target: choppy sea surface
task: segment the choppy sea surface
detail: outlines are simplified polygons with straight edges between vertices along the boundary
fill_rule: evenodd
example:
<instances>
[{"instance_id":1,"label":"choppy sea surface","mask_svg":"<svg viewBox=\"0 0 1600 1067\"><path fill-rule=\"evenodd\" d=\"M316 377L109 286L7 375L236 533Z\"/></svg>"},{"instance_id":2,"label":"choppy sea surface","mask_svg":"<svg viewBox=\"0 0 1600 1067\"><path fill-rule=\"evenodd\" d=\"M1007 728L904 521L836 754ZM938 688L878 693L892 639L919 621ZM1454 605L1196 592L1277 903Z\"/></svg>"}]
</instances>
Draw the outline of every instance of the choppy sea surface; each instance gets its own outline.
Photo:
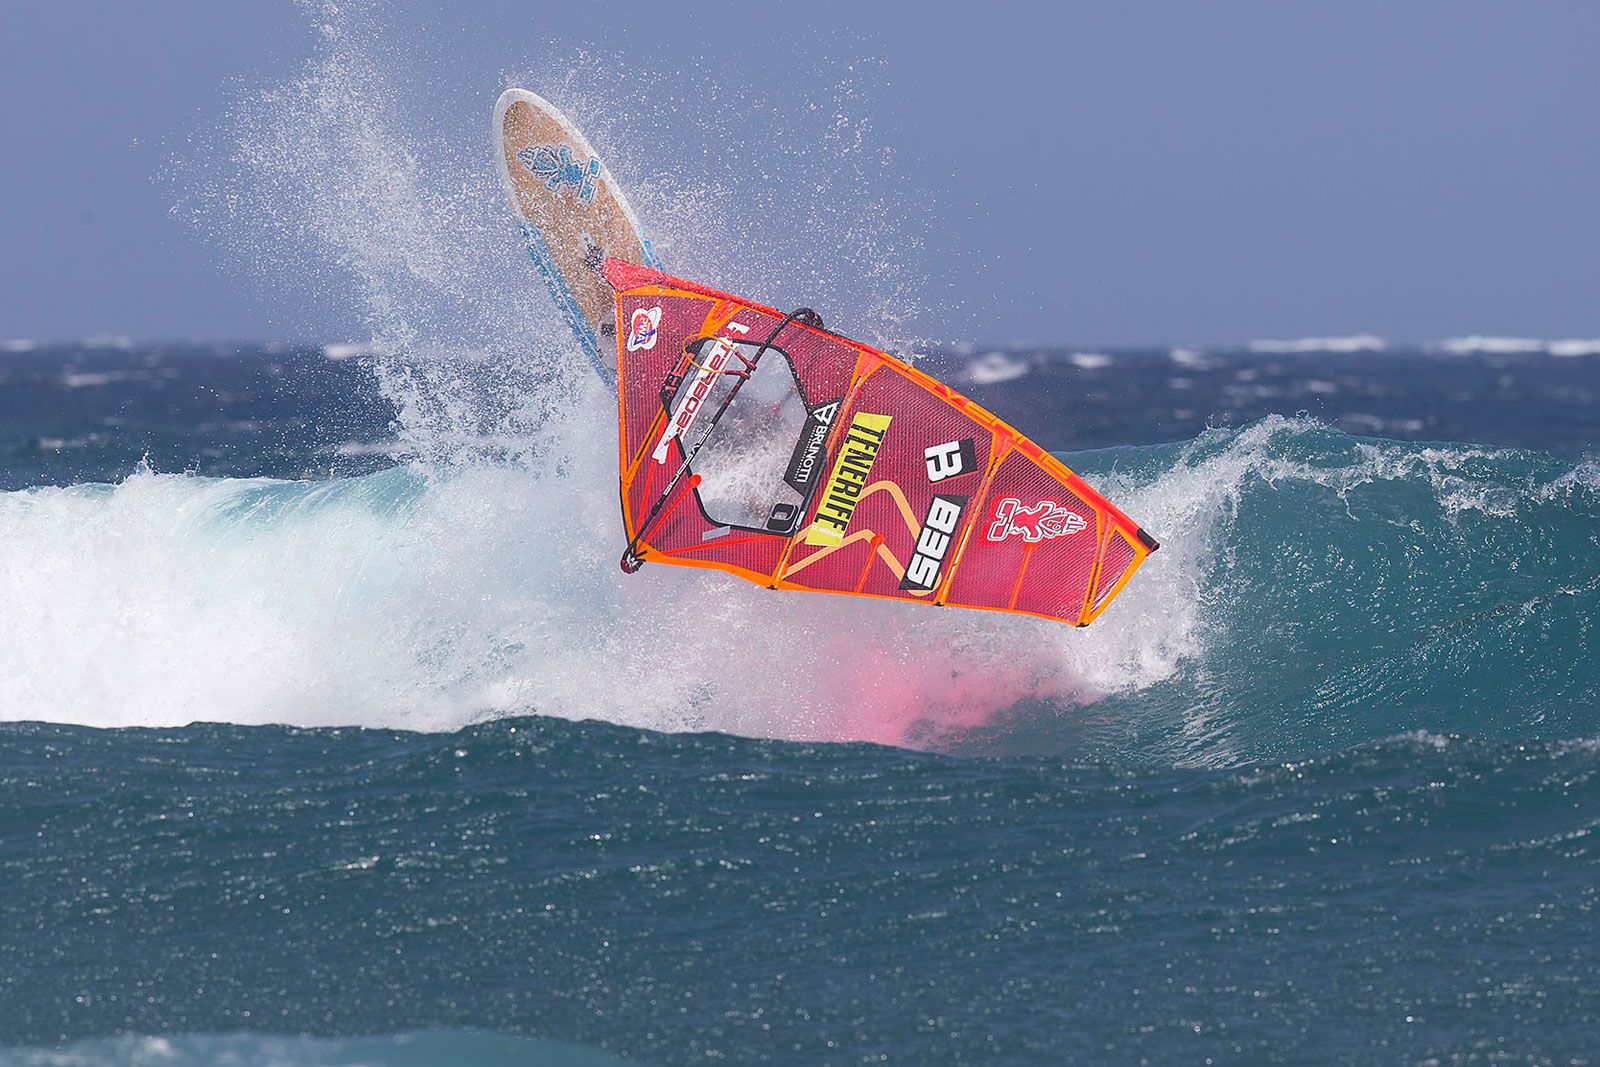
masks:
<instances>
[{"instance_id":1,"label":"choppy sea surface","mask_svg":"<svg viewBox=\"0 0 1600 1067\"><path fill-rule=\"evenodd\" d=\"M1060 454L1164 543L1094 627L768 592L722 576L659 568L622 576L609 399L580 385L521 438L461 424L444 461L375 379L383 369L351 347L11 344L0 363L0 1064L139 1064L1590 1063L1600 1059L1600 639L1600 360L1575 349L1487 342L1414 349L1315 341L1216 351L941 351L926 365Z\"/></svg>"}]
</instances>

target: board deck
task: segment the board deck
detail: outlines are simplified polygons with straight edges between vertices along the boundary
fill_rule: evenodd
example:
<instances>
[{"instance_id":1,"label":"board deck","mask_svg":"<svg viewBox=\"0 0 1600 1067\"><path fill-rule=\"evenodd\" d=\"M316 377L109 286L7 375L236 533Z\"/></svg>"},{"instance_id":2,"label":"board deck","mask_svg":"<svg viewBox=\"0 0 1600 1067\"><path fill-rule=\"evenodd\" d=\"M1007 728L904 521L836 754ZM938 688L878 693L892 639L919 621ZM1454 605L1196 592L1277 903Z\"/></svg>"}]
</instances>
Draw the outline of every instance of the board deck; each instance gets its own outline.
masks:
<instances>
[{"instance_id":1,"label":"board deck","mask_svg":"<svg viewBox=\"0 0 1600 1067\"><path fill-rule=\"evenodd\" d=\"M529 253L566 320L603 379L616 380L615 308L614 295L600 268L608 257L658 270L660 265L625 195L584 135L555 106L529 90L510 88L498 98L494 119L497 162L514 212L520 222Z\"/></svg>"}]
</instances>

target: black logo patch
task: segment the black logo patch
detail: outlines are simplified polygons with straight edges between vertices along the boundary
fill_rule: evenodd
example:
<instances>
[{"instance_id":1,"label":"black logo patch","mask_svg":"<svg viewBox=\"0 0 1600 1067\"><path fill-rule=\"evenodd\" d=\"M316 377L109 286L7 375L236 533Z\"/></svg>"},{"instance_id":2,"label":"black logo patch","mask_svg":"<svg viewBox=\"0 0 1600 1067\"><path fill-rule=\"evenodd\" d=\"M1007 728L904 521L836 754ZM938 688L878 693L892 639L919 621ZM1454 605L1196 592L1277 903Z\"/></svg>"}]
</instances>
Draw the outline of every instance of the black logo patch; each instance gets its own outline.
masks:
<instances>
[{"instance_id":1,"label":"black logo patch","mask_svg":"<svg viewBox=\"0 0 1600 1067\"><path fill-rule=\"evenodd\" d=\"M923 592L936 588L941 580L943 564L955 547L954 538L959 527L968 501L967 496L941 495L934 496L917 538L915 548L899 586L900 590Z\"/></svg>"},{"instance_id":2,"label":"black logo patch","mask_svg":"<svg viewBox=\"0 0 1600 1067\"><path fill-rule=\"evenodd\" d=\"M766 524L767 531L782 534L792 533L800 516L800 510L797 505L787 502L779 502L773 505Z\"/></svg>"},{"instance_id":3,"label":"black logo patch","mask_svg":"<svg viewBox=\"0 0 1600 1067\"><path fill-rule=\"evenodd\" d=\"M785 482L803 497L808 496L821 471L825 457L825 447L832 420L836 417L843 397L820 404L810 410L784 476Z\"/></svg>"},{"instance_id":4,"label":"black logo patch","mask_svg":"<svg viewBox=\"0 0 1600 1067\"><path fill-rule=\"evenodd\" d=\"M937 483L961 475L977 471L975 444L972 437L931 446L924 451L929 483Z\"/></svg>"}]
</instances>

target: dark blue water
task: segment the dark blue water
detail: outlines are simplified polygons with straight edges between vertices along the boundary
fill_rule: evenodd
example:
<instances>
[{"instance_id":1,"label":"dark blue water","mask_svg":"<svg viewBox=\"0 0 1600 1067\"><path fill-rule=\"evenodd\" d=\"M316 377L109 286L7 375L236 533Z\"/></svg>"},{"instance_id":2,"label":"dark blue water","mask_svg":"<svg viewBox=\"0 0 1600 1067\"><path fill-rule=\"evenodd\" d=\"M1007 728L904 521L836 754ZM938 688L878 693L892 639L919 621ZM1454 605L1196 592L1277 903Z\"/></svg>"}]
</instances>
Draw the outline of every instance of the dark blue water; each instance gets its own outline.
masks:
<instances>
[{"instance_id":1,"label":"dark blue water","mask_svg":"<svg viewBox=\"0 0 1600 1067\"><path fill-rule=\"evenodd\" d=\"M4 730L8 941L0 947L9 1039L37 1044L87 1034L240 1031L350 1035L406 1029L479 1029L560 1036L651 1062L1200 1062L1203 1058L1400 1061L1498 1052L1563 1059L1588 1048L1596 987L1593 828L1600 797L1600 752L1591 744L1400 737L1291 761L1209 772L1047 759L962 759L872 747L781 744L713 735L668 735L531 717L439 734L210 726L164 731L15 726Z\"/></svg>"},{"instance_id":2,"label":"dark blue water","mask_svg":"<svg viewBox=\"0 0 1600 1067\"><path fill-rule=\"evenodd\" d=\"M0 375L0 735L0 1063L792 1063L1589 1062L1600 1008L1600 666L1600 467L1600 362L1535 355L1110 353L1111 362L1011 355L1010 371L947 353L941 371L985 403L1038 436L1155 531L1165 546L1105 618L1086 631L787 596L687 573L614 576L614 484L588 485L585 432L570 430L547 469L513 449L446 472L412 461L364 368L318 352L139 347L7 353ZM642 650L684 598L712 606L739 641L677 633L678 652ZM872 689L874 678L910 685L915 707ZM853 642L797 651L853 624Z\"/></svg>"}]
</instances>

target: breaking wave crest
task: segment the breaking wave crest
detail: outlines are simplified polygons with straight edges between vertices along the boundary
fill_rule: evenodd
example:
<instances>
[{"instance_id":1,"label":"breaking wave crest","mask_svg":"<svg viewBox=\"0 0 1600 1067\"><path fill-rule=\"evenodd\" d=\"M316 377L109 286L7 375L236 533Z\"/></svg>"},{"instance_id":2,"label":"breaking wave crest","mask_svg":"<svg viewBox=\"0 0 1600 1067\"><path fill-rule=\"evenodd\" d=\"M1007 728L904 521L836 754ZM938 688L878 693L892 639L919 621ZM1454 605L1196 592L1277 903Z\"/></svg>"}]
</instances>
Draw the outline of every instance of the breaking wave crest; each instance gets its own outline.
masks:
<instances>
[{"instance_id":1,"label":"breaking wave crest","mask_svg":"<svg viewBox=\"0 0 1600 1067\"><path fill-rule=\"evenodd\" d=\"M326 482L232 480L140 473L117 485L34 489L0 496L0 600L16 606L0 624L0 703L6 717L112 726L177 724L196 720L451 729L476 720L530 712L664 730L715 730L761 737L1156 754L1181 762L1223 763L1418 729L1567 736L1592 730L1600 674L1575 658L1600 607L1593 562L1600 519L1600 472L1531 453L1412 445L1347 437L1308 421L1275 419L1179 445L1111 449L1067 458L1160 536L1163 546L1104 617L1085 631L1020 617L762 590L727 576L660 566L622 575L610 458L595 415L567 428L570 458L557 469L481 464L442 474L403 469Z\"/></svg>"}]
</instances>

